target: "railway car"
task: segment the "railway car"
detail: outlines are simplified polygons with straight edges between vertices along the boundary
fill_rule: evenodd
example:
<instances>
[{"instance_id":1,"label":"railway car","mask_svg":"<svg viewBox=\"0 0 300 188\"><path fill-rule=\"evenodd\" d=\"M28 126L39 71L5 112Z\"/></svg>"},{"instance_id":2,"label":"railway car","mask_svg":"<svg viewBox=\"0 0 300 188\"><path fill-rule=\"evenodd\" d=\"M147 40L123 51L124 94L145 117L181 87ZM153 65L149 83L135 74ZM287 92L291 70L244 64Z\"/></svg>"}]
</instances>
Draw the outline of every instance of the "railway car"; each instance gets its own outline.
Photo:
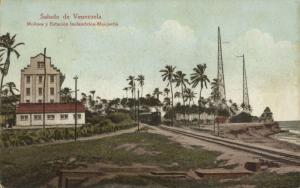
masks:
<instances>
[{"instance_id":1,"label":"railway car","mask_svg":"<svg viewBox=\"0 0 300 188\"><path fill-rule=\"evenodd\" d=\"M143 123L152 125L157 126L161 123L161 113L159 112L146 112L144 113L140 113L140 121Z\"/></svg>"}]
</instances>

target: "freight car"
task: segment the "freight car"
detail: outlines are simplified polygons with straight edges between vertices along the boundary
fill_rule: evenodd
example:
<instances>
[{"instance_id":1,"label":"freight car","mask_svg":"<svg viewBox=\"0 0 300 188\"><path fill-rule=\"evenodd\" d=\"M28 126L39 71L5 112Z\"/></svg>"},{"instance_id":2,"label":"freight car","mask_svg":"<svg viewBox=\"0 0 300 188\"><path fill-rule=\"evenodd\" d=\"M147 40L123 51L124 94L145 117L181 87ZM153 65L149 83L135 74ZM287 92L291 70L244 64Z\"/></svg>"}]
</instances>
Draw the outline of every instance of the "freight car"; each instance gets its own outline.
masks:
<instances>
[{"instance_id":1,"label":"freight car","mask_svg":"<svg viewBox=\"0 0 300 188\"><path fill-rule=\"evenodd\" d=\"M158 126L161 122L161 113L159 112L146 112L144 113L140 113L140 121L143 123L151 125Z\"/></svg>"}]
</instances>

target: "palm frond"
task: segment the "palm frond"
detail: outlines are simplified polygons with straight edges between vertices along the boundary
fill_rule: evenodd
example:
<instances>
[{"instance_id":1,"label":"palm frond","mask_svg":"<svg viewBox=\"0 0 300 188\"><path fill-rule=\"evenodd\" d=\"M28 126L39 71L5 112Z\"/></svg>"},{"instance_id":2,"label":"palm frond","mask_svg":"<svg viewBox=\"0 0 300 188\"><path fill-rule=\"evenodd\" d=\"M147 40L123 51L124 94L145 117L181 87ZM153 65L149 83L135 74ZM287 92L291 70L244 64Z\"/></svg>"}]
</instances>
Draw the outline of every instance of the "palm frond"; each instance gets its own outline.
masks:
<instances>
[{"instance_id":1,"label":"palm frond","mask_svg":"<svg viewBox=\"0 0 300 188\"><path fill-rule=\"evenodd\" d=\"M24 45L26 44L22 42L20 43L19 43L13 46L12 48L15 48L20 45Z\"/></svg>"}]
</instances>

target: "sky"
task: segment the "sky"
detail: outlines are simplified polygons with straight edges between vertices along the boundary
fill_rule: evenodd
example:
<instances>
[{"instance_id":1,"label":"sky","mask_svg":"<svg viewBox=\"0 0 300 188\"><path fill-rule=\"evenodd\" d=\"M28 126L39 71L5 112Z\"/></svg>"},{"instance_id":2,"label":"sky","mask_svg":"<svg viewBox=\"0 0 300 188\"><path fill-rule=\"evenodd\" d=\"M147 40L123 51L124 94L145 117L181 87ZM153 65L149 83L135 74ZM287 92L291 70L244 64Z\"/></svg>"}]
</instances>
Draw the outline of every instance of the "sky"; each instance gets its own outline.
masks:
<instances>
[{"instance_id":1,"label":"sky","mask_svg":"<svg viewBox=\"0 0 300 188\"><path fill-rule=\"evenodd\" d=\"M20 79L20 70L28 64L31 57L41 53L46 46L48 55L52 58L52 63L62 71L67 77L62 87L74 87L74 76L79 75L78 84L81 92L87 93L91 90L96 90L96 95L108 99L126 96L122 89L127 86L126 78L130 75L144 74L145 78L144 94L152 93L155 87L165 88L167 84L163 82L159 71L166 65L176 66L176 70L181 70L189 76L196 65L206 63L207 67L206 73L211 80L217 77L217 27L221 27L225 81L227 99L231 99L240 104L242 100L242 59L235 57L245 53L250 103L253 108L253 115L260 115L266 106L270 106L276 120L300 120L300 52L299 34L300 30L300 0L242 0L177 0L151 1L143 0L87 1L49 0L42 1L34 0L0 0L0 34L10 33L17 34L16 41L25 42L25 46L19 46L20 58L12 57L12 63L5 82L14 81L19 87ZM50 27L28 26L28 22L48 23L52 20L39 19L41 14L58 15L61 19L53 21L60 22L95 22L95 20L77 20L72 18L73 14L84 15L93 15L97 14L102 16L100 21L108 23L117 23L117 26L75 27L54 26ZM206 98L210 93L210 88L204 90L203 94ZM69 15L71 20L63 20L63 14ZM199 87L194 90L199 95Z\"/></svg>"}]
</instances>

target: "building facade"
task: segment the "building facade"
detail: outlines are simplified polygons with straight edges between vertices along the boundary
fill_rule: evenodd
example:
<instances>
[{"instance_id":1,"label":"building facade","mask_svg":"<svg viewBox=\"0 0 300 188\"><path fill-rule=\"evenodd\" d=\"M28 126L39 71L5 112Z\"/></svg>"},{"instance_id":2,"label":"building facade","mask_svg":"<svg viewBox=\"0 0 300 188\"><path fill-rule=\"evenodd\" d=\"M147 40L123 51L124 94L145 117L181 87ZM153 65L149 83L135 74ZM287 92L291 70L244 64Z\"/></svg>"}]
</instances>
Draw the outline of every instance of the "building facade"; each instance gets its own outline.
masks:
<instances>
[{"instance_id":1,"label":"building facade","mask_svg":"<svg viewBox=\"0 0 300 188\"><path fill-rule=\"evenodd\" d=\"M60 71L60 70L53 65L50 57L45 57L45 63L44 60L44 55L42 53L30 58L30 63L28 66L21 70L20 95L21 96L20 101L16 109L16 126L37 126L44 125L44 121L46 126L51 125L70 125L75 123L75 110L77 113L77 124L85 124L85 107L81 102L65 103L61 103L61 97L60 93L62 84L64 80L64 75Z\"/></svg>"},{"instance_id":2,"label":"building facade","mask_svg":"<svg viewBox=\"0 0 300 188\"><path fill-rule=\"evenodd\" d=\"M43 112L43 105L38 103L22 103L18 105L16 111L17 115L16 120L18 126L43 126L43 118L45 117L45 125L71 125L75 123L75 103L49 103L45 105L45 116ZM85 109L82 103L77 103L77 123L80 125L85 123Z\"/></svg>"},{"instance_id":3,"label":"building facade","mask_svg":"<svg viewBox=\"0 0 300 188\"><path fill-rule=\"evenodd\" d=\"M60 89L62 84L64 80L64 76L51 62L51 58L46 56L44 64L44 55L41 53L36 56L30 58L30 64L25 68L21 70L21 85L20 89L21 99L20 103L43 103L44 93L44 80L46 77L45 84L45 103L60 103Z\"/></svg>"}]
</instances>

